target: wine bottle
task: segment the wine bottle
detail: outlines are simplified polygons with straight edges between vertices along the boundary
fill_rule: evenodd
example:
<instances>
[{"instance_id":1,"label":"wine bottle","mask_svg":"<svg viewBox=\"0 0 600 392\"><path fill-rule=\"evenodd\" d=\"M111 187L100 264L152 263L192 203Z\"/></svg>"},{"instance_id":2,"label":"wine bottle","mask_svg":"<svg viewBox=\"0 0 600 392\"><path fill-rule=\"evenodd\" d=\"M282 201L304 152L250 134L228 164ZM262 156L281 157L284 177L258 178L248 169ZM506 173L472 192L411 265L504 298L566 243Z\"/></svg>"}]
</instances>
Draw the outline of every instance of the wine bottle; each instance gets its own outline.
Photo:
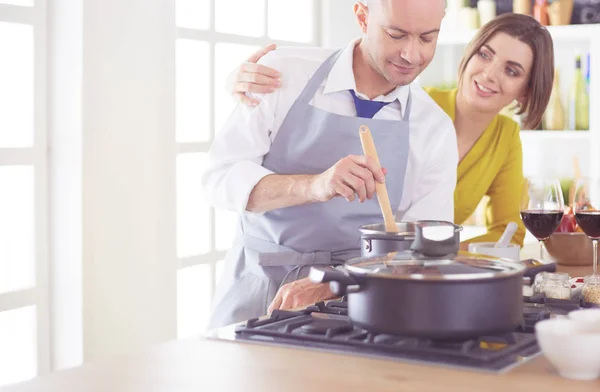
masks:
<instances>
[{"instance_id":1,"label":"wine bottle","mask_svg":"<svg viewBox=\"0 0 600 392\"><path fill-rule=\"evenodd\" d=\"M533 10L533 17L541 24L545 26L549 25L549 18L547 10L548 10L548 1L546 0L535 0L535 2Z\"/></svg>"},{"instance_id":2,"label":"wine bottle","mask_svg":"<svg viewBox=\"0 0 600 392\"><path fill-rule=\"evenodd\" d=\"M587 130L589 127L589 122L588 118L589 112L589 106L588 95L586 91L586 86L581 67L581 56L576 56L576 65L569 96L569 128L573 130Z\"/></svg>"},{"instance_id":3,"label":"wine bottle","mask_svg":"<svg viewBox=\"0 0 600 392\"><path fill-rule=\"evenodd\" d=\"M559 79L559 73L557 69L555 71L553 85L549 101L544 118L544 127L548 130L561 130L565 129L565 120L564 115L565 115L561 99Z\"/></svg>"},{"instance_id":4,"label":"wine bottle","mask_svg":"<svg viewBox=\"0 0 600 392\"><path fill-rule=\"evenodd\" d=\"M587 57L586 66L585 80L586 84L586 91L589 98L590 79L590 53L588 53L586 57Z\"/></svg>"}]
</instances>

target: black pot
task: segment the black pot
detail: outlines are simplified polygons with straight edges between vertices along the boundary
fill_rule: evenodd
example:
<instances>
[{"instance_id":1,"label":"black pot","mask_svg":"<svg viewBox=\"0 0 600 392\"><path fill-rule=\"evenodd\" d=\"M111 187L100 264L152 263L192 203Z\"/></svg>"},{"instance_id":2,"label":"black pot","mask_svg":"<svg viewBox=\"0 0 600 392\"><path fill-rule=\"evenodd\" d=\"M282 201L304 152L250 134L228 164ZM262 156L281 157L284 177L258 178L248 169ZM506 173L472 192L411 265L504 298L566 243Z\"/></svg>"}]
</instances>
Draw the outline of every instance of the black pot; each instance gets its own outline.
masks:
<instances>
[{"instance_id":1,"label":"black pot","mask_svg":"<svg viewBox=\"0 0 600 392\"><path fill-rule=\"evenodd\" d=\"M412 250L393 252L383 256L363 257L351 260L339 269L311 267L310 278L314 283L328 282L335 295L347 295L349 316L353 323L362 328L379 333L447 340L467 339L485 335L514 332L521 322L523 314L522 286L525 266L521 263L464 252L458 253L458 232L455 225L441 222L415 222L415 237L410 246ZM452 225L447 238L431 238L423 233L426 226Z\"/></svg>"}]
</instances>

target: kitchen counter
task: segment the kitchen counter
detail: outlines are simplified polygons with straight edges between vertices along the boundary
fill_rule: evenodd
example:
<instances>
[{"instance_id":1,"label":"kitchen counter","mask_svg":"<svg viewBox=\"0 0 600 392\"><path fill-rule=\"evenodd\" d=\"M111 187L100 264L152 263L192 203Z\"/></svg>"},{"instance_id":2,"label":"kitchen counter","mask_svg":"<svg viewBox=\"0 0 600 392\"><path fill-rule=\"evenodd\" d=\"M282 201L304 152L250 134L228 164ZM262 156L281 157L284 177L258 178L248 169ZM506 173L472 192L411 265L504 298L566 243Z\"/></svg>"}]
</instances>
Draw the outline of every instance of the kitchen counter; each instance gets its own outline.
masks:
<instances>
[{"instance_id":1,"label":"kitchen counter","mask_svg":"<svg viewBox=\"0 0 600 392\"><path fill-rule=\"evenodd\" d=\"M495 391L600 392L600 380L590 381L571 381L556 375L551 365L541 356L505 374L498 375L411 364L400 362L378 360L299 349L197 339L169 342L138 354L56 373L1 391L6 392L29 392L33 391L56 392L84 391L89 392L155 392L258 391L262 392L323 391L441 391L446 392Z\"/></svg>"},{"instance_id":2,"label":"kitchen counter","mask_svg":"<svg viewBox=\"0 0 600 392\"><path fill-rule=\"evenodd\" d=\"M149 349L143 352L52 374L16 386L0 389L3 392L28 392L32 391L59 392L83 391L88 392L129 392L138 391L149 392L262 391L412 391L517 391L540 390L546 392L600 392L600 379L593 381L571 381L558 376L550 363L541 355L501 375L394 361L380 360L295 348L290 348L198 338L170 342ZM590 267L559 267L559 271L569 272L573 277L589 274Z\"/></svg>"}]
</instances>

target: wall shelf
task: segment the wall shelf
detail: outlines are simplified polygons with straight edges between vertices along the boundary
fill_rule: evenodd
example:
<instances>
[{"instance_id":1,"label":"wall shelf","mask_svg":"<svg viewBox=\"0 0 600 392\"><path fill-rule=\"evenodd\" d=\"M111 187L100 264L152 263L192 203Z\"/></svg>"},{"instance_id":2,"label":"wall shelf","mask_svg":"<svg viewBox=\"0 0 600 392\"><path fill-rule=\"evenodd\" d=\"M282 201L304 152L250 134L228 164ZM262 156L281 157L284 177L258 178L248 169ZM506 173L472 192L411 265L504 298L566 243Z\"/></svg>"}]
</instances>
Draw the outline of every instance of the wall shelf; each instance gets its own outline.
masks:
<instances>
[{"instance_id":1,"label":"wall shelf","mask_svg":"<svg viewBox=\"0 0 600 392\"><path fill-rule=\"evenodd\" d=\"M590 137L590 133L589 130L582 130L578 131L568 130L555 130L557 131L545 130L540 131L538 130L533 131L531 130L521 130L521 139L542 140L555 140L559 139L580 140L588 141Z\"/></svg>"},{"instance_id":2,"label":"wall shelf","mask_svg":"<svg viewBox=\"0 0 600 392\"><path fill-rule=\"evenodd\" d=\"M591 24L587 25L576 25L554 26L546 26L556 44L564 41L571 42L575 40L580 41L588 41L594 36L598 36L600 33L600 25L596 24ZM462 30L456 31L446 28L441 29L438 40L438 45L467 45L474 36L477 30L466 31Z\"/></svg>"}]
</instances>

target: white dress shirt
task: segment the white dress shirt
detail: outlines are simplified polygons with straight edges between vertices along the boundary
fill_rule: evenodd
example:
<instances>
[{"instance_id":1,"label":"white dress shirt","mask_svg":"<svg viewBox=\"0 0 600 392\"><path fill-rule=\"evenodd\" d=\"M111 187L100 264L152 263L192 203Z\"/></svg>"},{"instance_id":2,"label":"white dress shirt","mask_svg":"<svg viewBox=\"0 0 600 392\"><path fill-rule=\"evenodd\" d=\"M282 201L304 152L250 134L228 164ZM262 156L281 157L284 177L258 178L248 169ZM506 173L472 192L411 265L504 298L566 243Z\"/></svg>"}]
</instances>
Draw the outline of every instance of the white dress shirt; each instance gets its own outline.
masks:
<instances>
[{"instance_id":1,"label":"white dress shirt","mask_svg":"<svg viewBox=\"0 0 600 392\"><path fill-rule=\"evenodd\" d=\"M216 207L237 211L242 214L251 214L246 209L250 193L256 184L265 176L273 173L262 166L263 158L269 151L272 142L289 110L319 66L334 52L330 49L320 48L280 48L265 55L259 62L281 72L282 87L270 94L251 94L261 103L254 108L239 103L214 140L209 153L207 169L201 179L209 201ZM453 207L458 159L456 136L452 121L417 83L413 82L410 86L412 100L409 137L410 145L402 199L396 214L397 220L411 221L428 219L453 221ZM358 40L348 44L313 98L311 104L323 110L345 116L357 116L353 99L347 90L356 89L352 67L353 52ZM400 86L385 96L375 97L377 101L393 102L384 107L375 115L375 119L401 119L408 99L409 86ZM369 99L358 91L358 97Z\"/></svg>"}]
</instances>

